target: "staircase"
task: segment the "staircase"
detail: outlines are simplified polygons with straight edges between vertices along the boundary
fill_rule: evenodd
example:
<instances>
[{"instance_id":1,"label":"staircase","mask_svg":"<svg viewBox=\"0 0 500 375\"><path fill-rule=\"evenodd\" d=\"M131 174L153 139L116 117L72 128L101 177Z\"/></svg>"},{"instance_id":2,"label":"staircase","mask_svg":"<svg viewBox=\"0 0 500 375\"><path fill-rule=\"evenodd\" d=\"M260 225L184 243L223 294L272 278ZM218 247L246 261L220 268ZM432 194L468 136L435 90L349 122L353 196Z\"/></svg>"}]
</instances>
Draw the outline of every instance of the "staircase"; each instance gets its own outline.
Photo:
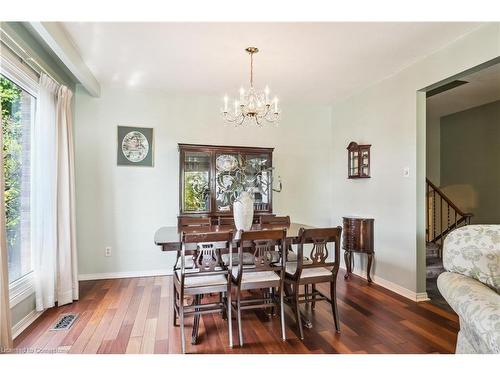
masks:
<instances>
[{"instance_id":1,"label":"staircase","mask_svg":"<svg viewBox=\"0 0 500 375\"><path fill-rule=\"evenodd\" d=\"M427 278L435 278L443 271L442 262L442 247L445 236L456 228L470 224L470 220L473 215L469 213L465 213L452 202L444 193L441 189L436 186L428 179L426 179L426 250Z\"/></svg>"}]
</instances>

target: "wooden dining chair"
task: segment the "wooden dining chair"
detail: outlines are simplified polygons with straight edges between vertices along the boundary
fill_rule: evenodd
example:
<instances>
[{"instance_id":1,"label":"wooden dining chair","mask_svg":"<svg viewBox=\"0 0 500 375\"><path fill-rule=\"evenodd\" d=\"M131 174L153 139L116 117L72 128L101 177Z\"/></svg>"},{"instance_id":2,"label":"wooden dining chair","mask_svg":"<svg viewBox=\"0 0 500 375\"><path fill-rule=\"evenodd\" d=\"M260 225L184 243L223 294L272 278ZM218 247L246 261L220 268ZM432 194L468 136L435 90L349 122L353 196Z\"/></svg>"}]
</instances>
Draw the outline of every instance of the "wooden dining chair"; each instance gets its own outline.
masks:
<instances>
[{"instance_id":1,"label":"wooden dining chair","mask_svg":"<svg viewBox=\"0 0 500 375\"><path fill-rule=\"evenodd\" d=\"M250 251L252 256L252 264L247 264L240 262L232 268L232 279L236 293L236 299L232 305L237 314L237 319L239 339L240 346L243 346L243 336L241 314L242 310L262 308L276 307L280 308L280 312L282 339L286 341L285 327L284 304L284 268L283 264L286 264L286 252L284 252L285 261L276 261L273 256L273 252L278 248L282 249L286 239L286 229L280 229L278 230L250 231L242 232L238 244L238 255L239 259L243 259L244 251ZM261 289L264 290L262 297L258 298L254 296L247 298L242 298L242 291ZM272 293L266 292L269 290L279 290L279 293ZM275 295L279 294L279 298Z\"/></svg>"},{"instance_id":2,"label":"wooden dining chair","mask_svg":"<svg viewBox=\"0 0 500 375\"><path fill-rule=\"evenodd\" d=\"M327 300L331 305L333 318L336 331L340 332L339 320L336 297L336 280L338 272L340 259L340 241L342 229L340 226L334 228L300 229L297 250L297 258L295 262L287 262L285 272L285 284L287 291L286 301L291 305L296 317L300 338L304 339L300 311L300 303L307 303L311 302L312 309L314 309L316 301ZM316 289L316 284L330 282L330 299ZM309 244L313 247L306 258L304 256L304 245ZM299 294L299 288L302 284L305 290L305 294ZM307 287L312 284L312 291L307 294ZM328 248L333 244L333 249Z\"/></svg>"},{"instance_id":3,"label":"wooden dining chair","mask_svg":"<svg viewBox=\"0 0 500 375\"><path fill-rule=\"evenodd\" d=\"M231 312L231 278L230 271L232 267L231 257L233 232L213 232L211 233L182 233L181 266L174 274L174 325L176 325L176 317L179 317L182 353L186 352L185 331L185 317L194 315L192 343L196 342L198 331L200 315L209 313L222 312L227 318L229 342L229 347L233 347ZM218 302L202 303L203 294L218 293L224 296ZM186 252L193 252L193 265L190 269L185 267ZM221 260L221 255L224 251L229 254L229 264L227 268ZM194 302L190 305L185 305L184 296L192 296Z\"/></svg>"},{"instance_id":4,"label":"wooden dining chair","mask_svg":"<svg viewBox=\"0 0 500 375\"><path fill-rule=\"evenodd\" d=\"M201 229L206 228L208 229L211 225L211 217L178 217L178 229L181 234L184 230L193 229ZM174 270L180 269L180 249L177 253L176 261L174 266ZM185 260L186 264L186 268L192 268L192 259L189 255Z\"/></svg>"},{"instance_id":5,"label":"wooden dining chair","mask_svg":"<svg viewBox=\"0 0 500 375\"><path fill-rule=\"evenodd\" d=\"M290 217L288 216L281 216L265 215L261 215L260 218L260 224L272 224L281 225L281 224L289 226L290 224Z\"/></svg>"},{"instance_id":6,"label":"wooden dining chair","mask_svg":"<svg viewBox=\"0 0 500 375\"><path fill-rule=\"evenodd\" d=\"M277 225L282 225L284 226L289 227L291 222L290 220L290 216L281 216L267 215L264 215L260 216L260 224ZM287 251L287 252L292 258L296 255L292 252L292 248L291 244L288 244Z\"/></svg>"}]
</instances>

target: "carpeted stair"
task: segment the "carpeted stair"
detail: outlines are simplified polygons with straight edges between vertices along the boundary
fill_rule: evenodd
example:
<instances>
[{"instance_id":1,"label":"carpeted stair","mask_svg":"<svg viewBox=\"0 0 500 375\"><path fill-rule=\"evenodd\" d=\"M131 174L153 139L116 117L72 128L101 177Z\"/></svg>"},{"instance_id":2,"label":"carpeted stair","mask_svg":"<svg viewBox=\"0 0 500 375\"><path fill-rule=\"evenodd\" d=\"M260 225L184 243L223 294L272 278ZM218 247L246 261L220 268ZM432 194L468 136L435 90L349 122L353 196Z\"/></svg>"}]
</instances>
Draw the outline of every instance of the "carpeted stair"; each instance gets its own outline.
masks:
<instances>
[{"instance_id":1,"label":"carpeted stair","mask_svg":"<svg viewBox=\"0 0 500 375\"><path fill-rule=\"evenodd\" d=\"M440 249L438 245L431 242L426 243L426 288L428 297L433 304L438 306L448 311L453 311L442 296L439 291L437 287L437 279L440 274L445 271L443 267L442 259L440 259L439 254Z\"/></svg>"}]
</instances>

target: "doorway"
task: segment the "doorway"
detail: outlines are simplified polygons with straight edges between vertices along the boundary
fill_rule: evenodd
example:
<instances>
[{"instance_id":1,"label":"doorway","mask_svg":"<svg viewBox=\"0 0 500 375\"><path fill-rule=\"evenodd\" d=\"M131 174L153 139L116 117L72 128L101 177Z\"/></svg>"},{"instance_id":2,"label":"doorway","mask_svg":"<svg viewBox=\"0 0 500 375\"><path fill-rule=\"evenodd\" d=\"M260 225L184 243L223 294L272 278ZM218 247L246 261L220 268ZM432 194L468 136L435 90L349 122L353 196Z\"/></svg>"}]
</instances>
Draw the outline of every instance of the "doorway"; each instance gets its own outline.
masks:
<instances>
[{"instance_id":1,"label":"doorway","mask_svg":"<svg viewBox=\"0 0 500 375\"><path fill-rule=\"evenodd\" d=\"M440 273L444 272L443 261L443 244L446 237L453 230L464 225L479 224L500 224L500 201L497 197L500 186L500 111L500 63L496 61L464 73L426 91L426 107L425 157L426 161L425 180L425 276L427 296L432 303L449 310L450 308L437 289L437 279Z\"/></svg>"}]
</instances>

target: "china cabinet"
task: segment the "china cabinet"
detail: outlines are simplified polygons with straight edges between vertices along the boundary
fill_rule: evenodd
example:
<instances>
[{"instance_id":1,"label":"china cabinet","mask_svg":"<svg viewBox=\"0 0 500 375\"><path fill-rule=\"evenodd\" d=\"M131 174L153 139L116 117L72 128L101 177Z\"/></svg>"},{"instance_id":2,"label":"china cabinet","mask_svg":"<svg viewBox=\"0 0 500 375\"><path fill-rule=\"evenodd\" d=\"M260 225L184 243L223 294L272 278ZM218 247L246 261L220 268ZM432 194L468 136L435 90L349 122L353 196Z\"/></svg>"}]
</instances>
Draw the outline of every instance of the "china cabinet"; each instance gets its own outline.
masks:
<instances>
[{"instance_id":1,"label":"china cabinet","mask_svg":"<svg viewBox=\"0 0 500 375\"><path fill-rule=\"evenodd\" d=\"M180 217L189 216L208 216L213 218L214 224L220 216L232 216L232 204L241 191L241 186L245 186L254 200L254 211L257 218L261 215L272 214L272 158L273 148L201 145L189 144L179 144L180 162L179 196L180 204Z\"/></svg>"},{"instance_id":2,"label":"china cabinet","mask_svg":"<svg viewBox=\"0 0 500 375\"><path fill-rule=\"evenodd\" d=\"M370 178L370 151L371 145L359 145L355 142L350 142L347 148L348 152L348 178L352 179L357 178Z\"/></svg>"}]
</instances>

